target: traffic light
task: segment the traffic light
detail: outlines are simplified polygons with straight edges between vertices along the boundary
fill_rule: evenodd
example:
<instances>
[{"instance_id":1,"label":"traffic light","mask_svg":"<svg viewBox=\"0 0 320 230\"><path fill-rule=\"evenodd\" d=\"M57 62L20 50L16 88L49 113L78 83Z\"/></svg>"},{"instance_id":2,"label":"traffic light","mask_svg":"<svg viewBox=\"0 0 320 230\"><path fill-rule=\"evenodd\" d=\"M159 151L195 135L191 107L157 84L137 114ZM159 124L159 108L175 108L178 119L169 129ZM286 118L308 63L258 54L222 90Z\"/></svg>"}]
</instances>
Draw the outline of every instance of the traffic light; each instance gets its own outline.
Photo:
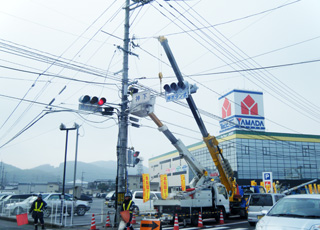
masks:
<instances>
[{"instance_id":1,"label":"traffic light","mask_svg":"<svg viewBox=\"0 0 320 230\"><path fill-rule=\"evenodd\" d=\"M131 147L131 149L128 149L127 152L127 164L130 165L128 166L133 165L133 157L134 151Z\"/></svg>"},{"instance_id":2,"label":"traffic light","mask_svg":"<svg viewBox=\"0 0 320 230\"><path fill-rule=\"evenodd\" d=\"M166 101L176 101L178 100L187 98L189 95L196 92L198 88L195 84L190 84L186 81L180 81L182 82L167 84L163 86L165 87L163 87L165 91Z\"/></svg>"},{"instance_id":3,"label":"traffic light","mask_svg":"<svg viewBox=\"0 0 320 230\"><path fill-rule=\"evenodd\" d=\"M80 110L83 110L97 112L103 112L103 108L102 106L106 103L106 99L104 97L98 98L100 97L94 96L92 97L88 95L83 95L85 96L80 97L79 102L80 102L79 107Z\"/></svg>"},{"instance_id":4,"label":"traffic light","mask_svg":"<svg viewBox=\"0 0 320 230\"><path fill-rule=\"evenodd\" d=\"M133 164L134 166L138 164L140 162L140 158L138 158L140 153L139 151L135 151L133 154Z\"/></svg>"}]
</instances>

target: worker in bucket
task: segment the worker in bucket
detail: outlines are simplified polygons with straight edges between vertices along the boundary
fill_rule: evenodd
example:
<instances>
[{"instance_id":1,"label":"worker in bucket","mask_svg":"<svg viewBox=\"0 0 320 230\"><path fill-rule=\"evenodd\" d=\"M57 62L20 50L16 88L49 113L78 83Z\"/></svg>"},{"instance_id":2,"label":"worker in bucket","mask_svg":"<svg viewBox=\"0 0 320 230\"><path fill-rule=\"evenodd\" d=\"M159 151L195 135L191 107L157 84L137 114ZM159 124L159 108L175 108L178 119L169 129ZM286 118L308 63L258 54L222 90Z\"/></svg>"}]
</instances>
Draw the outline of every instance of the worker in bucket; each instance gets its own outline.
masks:
<instances>
[{"instance_id":1,"label":"worker in bucket","mask_svg":"<svg viewBox=\"0 0 320 230\"><path fill-rule=\"evenodd\" d=\"M129 230L133 230L132 224L131 223L133 215L134 203L131 198L131 194L130 193L126 193L125 196L124 201L121 207L120 213L121 217L121 220L119 226L119 230L126 230L129 228L131 229Z\"/></svg>"},{"instance_id":2,"label":"worker in bucket","mask_svg":"<svg viewBox=\"0 0 320 230\"><path fill-rule=\"evenodd\" d=\"M47 204L46 202L42 200L42 196L43 195L39 194L36 200L33 202L29 211L29 214L33 213L32 214L32 218L33 216L35 229L36 230L38 229L38 219L40 222L43 230L44 228L45 230L43 215L43 210L46 208Z\"/></svg>"}]
</instances>

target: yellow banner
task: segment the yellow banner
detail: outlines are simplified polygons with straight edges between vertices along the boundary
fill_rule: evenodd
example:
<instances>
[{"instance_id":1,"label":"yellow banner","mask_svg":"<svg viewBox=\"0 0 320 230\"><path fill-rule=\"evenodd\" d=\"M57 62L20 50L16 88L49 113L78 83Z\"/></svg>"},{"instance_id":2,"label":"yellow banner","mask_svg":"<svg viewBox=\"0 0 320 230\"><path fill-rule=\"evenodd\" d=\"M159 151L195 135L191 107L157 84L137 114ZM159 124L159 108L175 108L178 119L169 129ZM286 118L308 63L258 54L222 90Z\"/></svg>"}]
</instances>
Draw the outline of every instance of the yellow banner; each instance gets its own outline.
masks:
<instances>
[{"instance_id":1,"label":"yellow banner","mask_svg":"<svg viewBox=\"0 0 320 230\"><path fill-rule=\"evenodd\" d=\"M167 176L165 173L164 175L160 175L160 180L161 196L164 200L165 199L168 197L168 181Z\"/></svg>"},{"instance_id":2,"label":"yellow banner","mask_svg":"<svg viewBox=\"0 0 320 230\"><path fill-rule=\"evenodd\" d=\"M150 185L149 174L142 174L143 186L143 202L147 202L149 200L150 196Z\"/></svg>"},{"instance_id":3,"label":"yellow banner","mask_svg":"<svg viewBox=\"0 0 320 230\"><path fill-rule=\"evenodd\" d=\"M186 191L185 180L185 175L183 174L180 175L181 179L181 187L182 191Z\"/></svg>"}]
</instances>

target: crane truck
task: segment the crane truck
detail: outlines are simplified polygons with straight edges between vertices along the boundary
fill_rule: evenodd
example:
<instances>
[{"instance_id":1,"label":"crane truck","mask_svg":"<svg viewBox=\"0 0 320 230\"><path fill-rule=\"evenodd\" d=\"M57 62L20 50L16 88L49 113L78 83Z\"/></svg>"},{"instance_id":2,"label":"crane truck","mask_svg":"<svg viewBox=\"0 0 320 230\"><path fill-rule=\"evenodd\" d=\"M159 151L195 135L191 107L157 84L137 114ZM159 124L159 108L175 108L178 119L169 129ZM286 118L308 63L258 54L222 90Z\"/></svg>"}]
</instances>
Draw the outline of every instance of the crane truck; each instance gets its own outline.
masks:
<instances>
[{"instance_id":1,"label":"crane truck","mask_svg":"<svg viewBox=\"0 0 320 230\"><path fill-rule=\"evenodd\" d=\"M193 99L191 94L192 90L196 89L196 86L191 86L188 82L184 80L173 54L168 44L168 40L164 37L160 35L159 40L166 54L176 76L178 80L178 84L174 83L170 85L166 84L163 88L166 90L166 94L170 94L170 91L173 91L178 85L182 88L189 88L189 92L181 97L179 98L185 98L190 109L198 126L203 137L203 140L207 147L214 163L219 173L220 181L226 188L229 194L230 205L232 214L238 214L244 218L247 216L246 208L246 204L245 197L240 194L240 189L234 177L234 173L227 159L223 157L222 150L218 144L219 144L215 137L209 134L200 115L200 113Z\"/></svg>"}]
</instances>

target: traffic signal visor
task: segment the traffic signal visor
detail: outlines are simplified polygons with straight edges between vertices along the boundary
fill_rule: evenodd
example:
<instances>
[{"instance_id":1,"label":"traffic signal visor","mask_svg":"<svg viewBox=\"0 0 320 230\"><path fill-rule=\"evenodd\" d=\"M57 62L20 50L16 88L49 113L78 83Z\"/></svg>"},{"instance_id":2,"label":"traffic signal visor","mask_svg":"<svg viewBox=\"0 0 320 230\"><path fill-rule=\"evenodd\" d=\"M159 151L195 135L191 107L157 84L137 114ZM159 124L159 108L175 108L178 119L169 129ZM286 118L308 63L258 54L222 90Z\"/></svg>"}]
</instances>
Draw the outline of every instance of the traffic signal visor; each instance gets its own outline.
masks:
<instances>
[{"instance_id":1,"label":"traffic signal visor","mask_svg":"<svg viewBox=\"0 0 320 230\"><path fill-rule=\"evenodd\" d=\"M135 151L133 155L133 164L135 165L139 163L140 161L140 159L138 157L140 153L139 151Z\"/></svg>"}]
</instances>

